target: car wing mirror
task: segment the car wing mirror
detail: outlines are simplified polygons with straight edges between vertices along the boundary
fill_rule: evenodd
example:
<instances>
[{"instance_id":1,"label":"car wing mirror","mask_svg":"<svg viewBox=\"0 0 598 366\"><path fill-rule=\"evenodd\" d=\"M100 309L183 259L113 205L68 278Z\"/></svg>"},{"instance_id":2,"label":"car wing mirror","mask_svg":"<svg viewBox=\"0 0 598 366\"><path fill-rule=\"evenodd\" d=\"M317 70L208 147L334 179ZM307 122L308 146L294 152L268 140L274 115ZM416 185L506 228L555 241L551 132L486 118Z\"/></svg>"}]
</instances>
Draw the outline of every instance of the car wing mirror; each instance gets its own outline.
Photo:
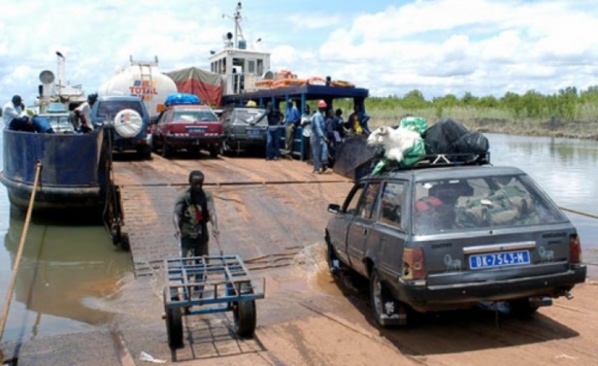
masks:
<instances>
[{"instance_id":1,"label":"car wing mirror","mask_svg":"<svg viewBox=\"0 0 598 366\"><path fill-rule=\"evenodd\" d=\"M338 204L329 204L328 208L328 212L335 213L339 213L340 211L340 205Z\"/></svg>"}]
</instances>

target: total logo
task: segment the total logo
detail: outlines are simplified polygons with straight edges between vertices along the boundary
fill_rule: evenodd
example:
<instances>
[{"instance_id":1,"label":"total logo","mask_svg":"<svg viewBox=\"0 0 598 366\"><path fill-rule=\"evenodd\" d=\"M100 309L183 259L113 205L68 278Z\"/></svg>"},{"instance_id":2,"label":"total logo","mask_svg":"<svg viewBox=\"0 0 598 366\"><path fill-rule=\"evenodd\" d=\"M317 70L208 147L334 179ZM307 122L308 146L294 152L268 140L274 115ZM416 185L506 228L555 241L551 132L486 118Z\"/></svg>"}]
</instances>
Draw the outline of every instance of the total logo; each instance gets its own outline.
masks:
<instances>
[{"instance_id":1,"label":"total logo","mask_svg":"<svg viewBox=\"0 0 598 366\"><path fill-rule=\"evenodd\" d=\"M154 81L144 80L135 80L133 84L130 88L130 94L139 96L142 100L147 101L152 100L153 96L158 94L155 83Z\"/></svg>"}]
</instances>

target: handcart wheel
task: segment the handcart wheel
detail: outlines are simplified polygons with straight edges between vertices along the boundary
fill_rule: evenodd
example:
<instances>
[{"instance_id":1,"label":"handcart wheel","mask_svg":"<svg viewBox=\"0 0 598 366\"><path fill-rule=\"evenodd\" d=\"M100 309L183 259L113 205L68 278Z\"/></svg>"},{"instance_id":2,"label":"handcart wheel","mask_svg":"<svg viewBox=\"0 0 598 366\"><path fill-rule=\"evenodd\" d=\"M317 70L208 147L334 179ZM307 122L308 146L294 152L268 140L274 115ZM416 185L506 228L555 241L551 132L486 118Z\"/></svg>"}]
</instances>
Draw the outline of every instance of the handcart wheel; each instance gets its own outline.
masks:
<instances>
[{"instance_id":1,"label":"handcart wheel","mask_svg":"<svg viewBox=\"0 0 598 366\"><path fill-rule=\"evenodd\" d=\"M256 313L255 300L246 300L234 302L233 307L234 325L236 334L241 337L251 337L254 333L256 325ZM251 282L240 282L239 285L238 291L240 295L249 294L253 293Z\"/></svg>"},{"instance_id":2,"label":"handcart wheel","mask_svg":"<svg viewBox=\"0 0 598 366\"><path fill-rule=\"evenodd\" d=\"M169 346L172 350L182 348L184 347L183 338L183 330L181 310L180 308L169 307L167 304L167 295L171 295L167 287L164 291L164 305L166 316L166 326L167 330L168 342Z\"/></svg>"},{"instance_id":3,"label":"handcart wheel","mask_svg":"<svg viewBox=\"0 0 598 366\"><path fill-rule=\"evenodd\" d=\"M245 301L239 301L234 303L233 306L234 326L236 334L241 337L249 337L253 336L255 330L256 324L256 315L255 300L247 300Z\"/></svg>"}]
</instances>

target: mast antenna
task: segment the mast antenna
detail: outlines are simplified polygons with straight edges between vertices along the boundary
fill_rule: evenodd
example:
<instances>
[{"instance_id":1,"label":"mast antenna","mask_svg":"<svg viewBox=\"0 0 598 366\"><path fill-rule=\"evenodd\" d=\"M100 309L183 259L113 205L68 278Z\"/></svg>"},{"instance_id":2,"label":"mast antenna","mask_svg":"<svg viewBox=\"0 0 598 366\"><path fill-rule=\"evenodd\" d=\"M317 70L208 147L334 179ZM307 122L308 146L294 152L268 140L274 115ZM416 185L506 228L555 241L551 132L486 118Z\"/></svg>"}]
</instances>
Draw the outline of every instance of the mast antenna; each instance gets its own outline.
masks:
<instances>
[{"instance_id":1,"label":"mast antenna","mask_svg":"<svg viewBox=\"0 0 598 366\"><path fill-rule=\"evenodd\" d=\"M233 43L233 47L238 47L238 39L245 40L243 35L241 26L241 22L243 18L241 14L242 5L241 2L238 2L233 16L223 14L223 17L226 17L231 19L235 22L235 26Z\"/></svg>"}]
</instances>

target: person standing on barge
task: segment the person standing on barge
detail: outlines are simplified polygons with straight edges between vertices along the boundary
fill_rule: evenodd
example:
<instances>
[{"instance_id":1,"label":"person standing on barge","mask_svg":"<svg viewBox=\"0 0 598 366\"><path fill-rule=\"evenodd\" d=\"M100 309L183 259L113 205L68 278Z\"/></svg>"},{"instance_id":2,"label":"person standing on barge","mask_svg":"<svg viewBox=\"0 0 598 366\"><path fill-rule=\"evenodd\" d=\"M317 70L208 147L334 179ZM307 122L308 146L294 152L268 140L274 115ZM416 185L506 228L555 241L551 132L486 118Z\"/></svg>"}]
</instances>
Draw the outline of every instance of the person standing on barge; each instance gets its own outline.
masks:
<instances>
[{"instance_id":1,"label":"person standing on barge","mask_svg":"<svg viewBox=\"0 0 598 366\"><path fill-rule=\"evenodd\" d=\"M292 159L292 156L295 131L298 126L300 122L301 116L297 108L292 100L288 100L285 118L286 123L285 148L286 146L285 152L288 157Z\"/></svg>"},{"instance_id":2,"label":"person standing on barge","mask_svg":"<svg viewBox=\"0 0 598 366\"><path fill-rule=\"evenodd\" d=\"M280 126L283 119L281 114L279 110L273 107L272 102L268 102L266 106L266 113L268 125L267 137L266 152L266 160L278 160L280 156L280 143L281 137Z\"/></svg>"},{"instance_id":3,"label":"person standing on barge","mask_svg":"<svg viewBox=\"0 0 598 366\"><path fill-rule=\"evenodd\" d=\"M190 171L189 178L189 187L182 192L176 200L174 209L173 222L175 229L175 236L180 239L182 257L199 256L205 256L209 255L209 248L208 243L209 239L207 223L210 222L212 227L212 233L216 238L219 233L218 229L216 212L212 193L203 190L204 174L198 170Z\"/></svg>"},{"instance_id":4,"label":"person standing on barge","mask_svg":"<svg viewBox=\"0 0 598 366\"><path fill-rule=\"evenodd\" d=\"M311 147L313 163L313 174L319 174L325 172L328 164L328 160L327 139L325 135L325 116L327 107L327 103L323 100L318 101L318 109L312 118L310 143Z\"/></svg>"}]
</instances>

